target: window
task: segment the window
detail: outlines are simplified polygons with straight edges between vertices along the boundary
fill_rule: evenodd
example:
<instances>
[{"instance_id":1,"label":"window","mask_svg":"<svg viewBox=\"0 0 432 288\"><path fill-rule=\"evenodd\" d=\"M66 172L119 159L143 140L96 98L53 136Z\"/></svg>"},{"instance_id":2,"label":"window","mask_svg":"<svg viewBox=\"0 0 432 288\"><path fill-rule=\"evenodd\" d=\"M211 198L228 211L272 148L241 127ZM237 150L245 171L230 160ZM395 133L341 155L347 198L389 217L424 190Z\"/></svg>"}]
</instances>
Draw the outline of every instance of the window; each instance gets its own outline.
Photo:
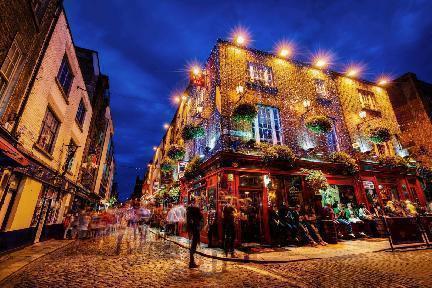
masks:
<instances>
[{"instance_id":1,"label":"window","mask_svg":"<svg viewBox=\"0 0 432 288\"><path fill-rule=\"evenodd\" d=\"M80 100L82 101L80 101L76 116L76 121L80 127L82 127L84 122L86 113L86 108L83 99Z\"/></svg>"},{"instance_id":2,"label":"window","mask_svg":"<svg viewBox=\"0 0 432 288\"><path fill-rule=\"evenodd\" d=\"M2 65L0 71L0 98L2 97L6 90L8 84L11 80L14 74L21 59L22 55L17 43L16 38L15 38L10 47Z\"/></svg>"},{"instance_id":3,"label":"window","mask_svg":"<svg viewBox=\"0 0 432 288\"><path fill-rule=\"evenodd\" d=\"M368 109L374 111L378 111L378 109L375 96L372 92L360 89L358 89L360 102L363 109Z\"/></svg>"},{"instance_id":4,"label":"window","mask_svg":"<svg viewBox=\"0 0 432 288\"><path fill-rule=\"evenodd\" d=\"M327 94L325 83L326 82L322 79L314 79L316 92L318 97L325 97Z\"/></svg>"},{"instance_id":5,"label":"window","mask_svg":"<svg viewBox=\"0 0 432 288\"><path fill-rule=\"evenodd\" d=\"M327 146L330 152L334 152L339 151L339 147L337 139L337 135L334 120L333 123L331 132L326 134L326 136Z\"/></svg>"},{"instance_id":6,"label":"window","mask_svg":"<svg viewBox=\"0 0 432 288\"><path fill-rule=\"evenodd\" d=\"M66 95L69 94L73 79L73 76L71 68L68 60L66 54L63 58L57 77L57 79L63 90L63 91Z\"/></svg>"},{"instance_id":7,"label":"window","mask_svg":"<svg viewBox=\"0 0 432 288\"><path fill-rule=\"evenodd\" d=\"M253 127L253 133L255 136L257 142L263 142L275 144L282 144L282 136L280 118L278 109L273 107L258 105L258 115L256 119L255 118L255 123Z\"/></svg>"},{"instance_id":8,"label":"window","mask_svg":"<svg viewBox=\"0 0 432 288\"><path fill-rule=\"evenodd\" d=\"M55 139L57 135L60 123L51 110L51 109L48 108L44 119L42 125L42 129L37 143L40 148L49 153L52 153L54 146Z\"/></svg>"},{"instance_id":9,"label":"window","mask_svg":"<svg viewBox=\"0 0 432 288\"><path fill-rule=\"evenodd\" d=\"M253 63L249 62L248 65L249 77L251 82L257 82L262 85L269 86L274 86L273 75L272 70L270 67L256 63Z\"/></svg>"}]
</instances>

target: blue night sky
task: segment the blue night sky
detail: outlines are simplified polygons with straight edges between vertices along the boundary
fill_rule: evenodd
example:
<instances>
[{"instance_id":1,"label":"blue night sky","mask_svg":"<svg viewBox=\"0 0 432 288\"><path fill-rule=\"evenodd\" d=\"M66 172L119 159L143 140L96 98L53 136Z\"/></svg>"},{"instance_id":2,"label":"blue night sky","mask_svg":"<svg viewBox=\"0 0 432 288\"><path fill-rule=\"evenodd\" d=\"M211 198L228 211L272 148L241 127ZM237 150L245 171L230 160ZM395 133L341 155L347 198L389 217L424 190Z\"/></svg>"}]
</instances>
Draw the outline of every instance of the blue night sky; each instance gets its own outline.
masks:
<instances>
[{"instance_id":1,"label":"blue night sky","mask_svg":"<svg viewBox=\"0 0 432 288\"><path fill-rule=\"evenodd\" d=\"M157 145L164 134L163 123L170 121L176 109L169 98L173 93L187 87L186 65L192 61L205 62L218 37L228 39L233 28L239 25L248 28L253 40L250 46L262 50L271 51L276 43L282 39L293 41L296 46L295 60L309 61L314 52L320 50L331 51L334 56L333 69L340 70L350 61L363 63L367 66L363 78L374 80L382 73L398 76L408 71L416 73L419 79L432 82L432 1L282 1L175 1L161 0L149 1L65 0L65 7L76 45L99 51L102 72L110 77L112 110L115 123L115 143L117 166L117 177L121 199L128 197L132 191L136 174L143 175L147 164L153 153L152 146Z\"/></svg>"}]
</instances>

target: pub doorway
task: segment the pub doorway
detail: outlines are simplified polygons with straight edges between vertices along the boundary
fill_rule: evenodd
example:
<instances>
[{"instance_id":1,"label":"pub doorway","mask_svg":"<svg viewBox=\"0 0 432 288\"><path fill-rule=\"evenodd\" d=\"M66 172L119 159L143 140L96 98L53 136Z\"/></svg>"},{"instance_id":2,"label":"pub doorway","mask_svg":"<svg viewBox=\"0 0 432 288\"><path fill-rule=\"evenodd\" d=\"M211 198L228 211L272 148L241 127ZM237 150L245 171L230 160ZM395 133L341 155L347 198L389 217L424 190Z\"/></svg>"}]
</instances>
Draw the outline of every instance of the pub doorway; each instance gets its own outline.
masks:
<instances>
[{"instance_id":1,"label":"pub doorway","mask_svg":"<svg viewBox=\"0 0 432 288\"><path fill-rule=\"evenodd\" d=\"M262 175L252 174L246 174L244 175L240 175L239 196L239 207L241 231L241 238L243 243L260 243L264 241L263 210L263 180Z\"/></svg>"}]
</instances>

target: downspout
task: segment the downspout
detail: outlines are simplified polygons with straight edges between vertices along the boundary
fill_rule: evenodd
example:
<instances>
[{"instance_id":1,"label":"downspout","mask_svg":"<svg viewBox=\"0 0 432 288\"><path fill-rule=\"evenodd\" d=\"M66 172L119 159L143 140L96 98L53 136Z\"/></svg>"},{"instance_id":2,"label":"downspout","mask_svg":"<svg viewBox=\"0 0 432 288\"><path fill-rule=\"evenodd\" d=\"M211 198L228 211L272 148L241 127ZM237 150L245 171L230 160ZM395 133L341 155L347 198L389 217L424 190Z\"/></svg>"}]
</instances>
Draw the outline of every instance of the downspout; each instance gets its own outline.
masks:
<instances>
[{"instance_id":1,"label":"downspout","mask_svg":"<svg viewBox=\"0 0 432 288\"><path fill-rule=\"evenodd\" d=\"M15 136L16 135L20 120L22 116L30 95L30 93L34 85L37 76L41 67L42 63L44 57L56 26L61 13L63 10L63 5L62 0L60 0L58 4L57 10L55 12L55 16L53 20L50 25L49 31L44 41L42 49L40 53L34 70L33 71L32 76L28 85L27 86L24 98L22 102L19 107L18 113L17 113L14 125L12 129L11 134Z\"/></svg>"}]
</instances>

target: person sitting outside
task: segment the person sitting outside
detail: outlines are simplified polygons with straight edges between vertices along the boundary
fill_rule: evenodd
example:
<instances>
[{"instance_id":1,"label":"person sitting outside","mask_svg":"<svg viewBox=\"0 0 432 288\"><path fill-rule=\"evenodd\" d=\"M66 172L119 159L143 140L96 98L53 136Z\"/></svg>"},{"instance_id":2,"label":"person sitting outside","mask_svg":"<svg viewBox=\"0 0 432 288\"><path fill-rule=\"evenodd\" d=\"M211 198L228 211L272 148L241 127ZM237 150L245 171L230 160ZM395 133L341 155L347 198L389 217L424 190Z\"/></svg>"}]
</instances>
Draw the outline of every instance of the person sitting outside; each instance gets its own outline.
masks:
<instances>
[{"instance_id":1,"label":"person sitting outside","mask_svg":"<svg viewBox=\"0 0 432 288\"><path fill-rule=\"evenodd\" d=\"M363 237L367 237L367 235L362 231L366 230L364 228L364 223L356 214L352 206L352 203L347 203L347 205L344 212L345 212L346 219L353 225L358 225L359 231L359 233L358 234Z\"/></svg>"},{"instance_id":2,"label":"person sitting outside","mask_svg":"<svg viewBox=\"0 0 432 288\"><path fill-rule=\"evenodd\" d=\"M317 219L314 208L310 205L306 204L304 206L303 214L302 212L304 219L303 224L308 230L310 234L314 239L316 242L323 246L327 245L328 243L323 240L316 226L316 219Z\"/></svg>"},{"instance_id":3,"label":"person sitting outside","mask_svg":"<svg viewBox=\"0 0 432 288\"><path fill-rule=\"evenodd\" d=\"M412 204L410 200L405 200L405 211L408 217L417 217L418 215L418 213L416 207Z\"/></svg>"},{"instance_id":4,"label":"person sitting outside","mask_svg":"<svg viewBox=\"0 0 432 288\"><path fill-rule=\"evenodd\" d=\"M292 241L296 242L300 242L297 236L298 228L297 224L293 220L291 213L285 203L282 203L279 208L277 212L278 214L279 223L278 224L280 236L279 234L280 245L285 245L287 242L288 235L290 235Z\"/></svg>"},{"instance_id":5,"label":"person sitting outside","mask_svg":"<svg viewBox=\"0 0 432 288\"><path fill-rule=\"evenodd\" d=\"M376 236L378 233L377 228L377 224L374 220L374 216L373 215L366 207L364 203L359 204L358 217L370 227L372 234Z\"/></svg>"},{"instance_id":6,"label":"person sitting outside","mask_svg":"<svg viewBox=\"0 0 432 288\"><path fill-rule=\"evenodd\" d=\"M344 206L342 203L338 203L338 204L335 203L333 210L337 221L339 225L344 227L347 234L350 238L355 238L355 236L352 231L352 226L351 224L346 217Z\"/></svg>"},{"instance_id":7,"label":"person sitting outside","mask_svg":"<svg viewBox=\"0 0 432 288\"><path fill-rule=\"evenodd\" d=\"M306 244L314 247L318 245L314 239L312 237L305 225L305 217L301 212L301 207L300 205L296 205L294 209L291 213L291 217L295 226L297 227L299 233L302 238L302 239Z\"/></svg>"}]
</instances>

